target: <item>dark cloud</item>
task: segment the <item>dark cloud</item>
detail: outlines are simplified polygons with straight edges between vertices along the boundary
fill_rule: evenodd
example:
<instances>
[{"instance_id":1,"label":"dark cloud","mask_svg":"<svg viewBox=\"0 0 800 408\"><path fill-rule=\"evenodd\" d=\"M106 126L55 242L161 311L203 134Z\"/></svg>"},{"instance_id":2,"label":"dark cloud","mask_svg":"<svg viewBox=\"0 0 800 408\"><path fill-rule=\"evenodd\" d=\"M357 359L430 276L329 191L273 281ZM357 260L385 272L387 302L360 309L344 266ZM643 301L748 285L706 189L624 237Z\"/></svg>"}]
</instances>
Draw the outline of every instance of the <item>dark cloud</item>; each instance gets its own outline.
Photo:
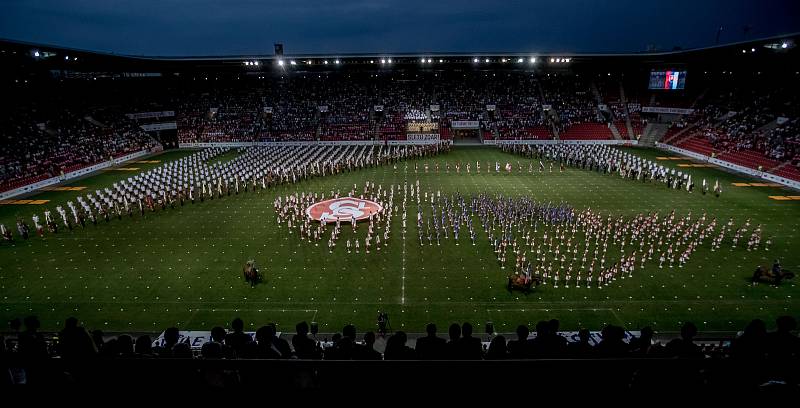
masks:
<instances>
[{"instance_id":1,"label":"dark cloud","mask_svg":"<svg viewBox=\"0 0 800 408\"><path fill-rule=\"evenodd\" d=\"M363 0L263 1L172 0L152 1L77 0L67 2L58 0L3 0L0 16L0 37L127 54L156 55L215 55L271 53L272 42L284 42L288 53L398 52L444 51L461 52L498 51L630 52L643 50L650 43L667 50L675 46L690 48L712 45L718 26L723 25L722 43L745 40L744 26L748 26L747 39L800 31L800 2L793 0L756 1L752 0L659 1L609 0L605 1L567 0L556 1L446 0L367 1Z\"/></svg>"}]
</instances>

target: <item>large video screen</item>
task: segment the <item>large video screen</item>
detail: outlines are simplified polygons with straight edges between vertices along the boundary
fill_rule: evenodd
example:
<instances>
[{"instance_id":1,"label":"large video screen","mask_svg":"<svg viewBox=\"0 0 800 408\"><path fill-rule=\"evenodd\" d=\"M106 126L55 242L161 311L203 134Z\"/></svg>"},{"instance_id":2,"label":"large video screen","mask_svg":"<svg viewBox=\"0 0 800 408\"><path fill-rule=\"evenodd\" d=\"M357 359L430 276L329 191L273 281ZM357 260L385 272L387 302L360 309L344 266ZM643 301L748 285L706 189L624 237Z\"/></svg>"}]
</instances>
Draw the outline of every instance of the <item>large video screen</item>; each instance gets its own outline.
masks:
<instances>
[{"instance_id":1,"label":"large video screen","mask_svg":"<svg viewBox=\"0 0 800 408\"><path fill-rule=\"evenodd\" d=\"M677 90L684 89L685 85L686 71L668 70L652 70L650 76L649 89L654 89Z\"/></svg>"}]
</instances>

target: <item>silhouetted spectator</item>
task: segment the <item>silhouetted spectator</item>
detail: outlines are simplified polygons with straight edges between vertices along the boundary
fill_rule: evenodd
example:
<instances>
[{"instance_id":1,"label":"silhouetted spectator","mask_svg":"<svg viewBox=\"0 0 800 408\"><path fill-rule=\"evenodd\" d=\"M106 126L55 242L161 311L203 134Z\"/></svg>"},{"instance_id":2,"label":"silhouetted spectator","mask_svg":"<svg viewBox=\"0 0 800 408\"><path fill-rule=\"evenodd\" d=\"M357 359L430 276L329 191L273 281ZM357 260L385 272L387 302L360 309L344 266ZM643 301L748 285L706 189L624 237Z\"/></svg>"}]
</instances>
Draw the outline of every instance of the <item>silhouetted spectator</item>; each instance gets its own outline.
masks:
<instances>
[{"instance_id":1,"label":"silhouetted spectator","mask_svg":"<svg viewBox=\"0 0 800 408\"><path fill-rule=\"evenodd\" d=\"M262 326L255 332L256 342L251 342L246 344L242 352L238 354L239 358L262 359L277 359L281 358L281 354L274 346L272 342L273 333L269 326Z\"/></svg>"},{"instance_id":2,"label":"silhouetted spectator","mask_svg":"<svg viewBox=\"0 0 800 408\"><path fill-rule=\"evenodd\" d=\"M575 358L591 358L595 356L594 346L591 345L590 340L591 333L587 328L581 328L578 333L579 340L580 341L568 344L568 353L570 357Z\"/></svg>"},{"instance_id":3,"label":"silhouetted spectator","mask_svg":"<svg viewBox=\"0 0 800 408\"><path fill-rule=\"evenodd\" d=\"M222 344L213 341L211 342L204 343L201 349L201 357L205 359L221 359L223 355L222 354Z\"/></svg>"},{"instance_id":4,"label":"silhouetted spectator","mask_svg":"<svg viewBox=\"0 0 800 408\"><path fill-rule=\"evenodd\" d=\"M666 354L673 357L686 358L702 358L703 356L700 347L694 344L694 338L697 333L697 328L692 322L685 322L681 329L681 339L674 339L667 343L665 350Z\"/></svg>"},{"instance_id":5,"label":"silhouetted spectator","mask_svg":"<svg viewBox=\"0 0 800 408\"><path fill-rule=\"evenodd\" d=\"M175 327L170 327L165 330L164 335L163 343L153 347L153 352L159 357L173 357L173 349L176 344L178 344L180 334L179 333L179 329Z\"/></svg>"},{"instance_id":6,"label":"silhouetted spectator","mask_svg":"<svg viewBox=\"0 0 800 408\"><path fill-rule=\"evenodd\" d=\"M187 343L182 342L175 345L172 349L172 357L179 359L191 359L193 356L191 348Z\"/></svg>"},{"instance_id":7,"label":"silhouetted spectator","mask_svg":"<svg viewBox=\"0 0 800 408\"><path fill-rule=\"evenodd\" d=\"M458 345L461 335L461 326L456 323L450 325L448 332L449 340L446 345L447 355L448 359L458 359Z\"/></svg>"},{"instance_id":8,"label":"silhouetted spectator","mask_svg":"<svg viewBox=\"0 0 800 408\"><path fill-rule=\"evenodd\" d=\"M406 333L402 331L398 331L387 340L384 356L384 360L412 360L416 357L414 351L406 345L407 339Z\"/></svg>"},{"instance_id":9,"label":"silhouetted spectator","mask_svg":"<svg viewBox=\"0 0 800 408\"><path fill-rule=\"evenodd\" d=\"M517 339L509 341L507 347L511 358L516 359L523 359L528 357L528 341L527 339L530 333L528 327L524 325L519 325L516 330Z\"/></svg>"},{"instance_id":10,"label":"silhouetted spectator","mask_svg":"<svg viewBox=\"0 0 800 408\"><path fill-rule=\"evenodd\" d=\"M247 345L252 342L252 337L244 332L244 324L241 318L236 318L232 321L231 326L232 332L226 334L225 343L233 349L237 357L241 355Z\"/></svg>"},{"instance_id":11,"label":"silhouetted spectator","mask_svg":"<svg viewBox=\"0 0 800 408\"><path fill-rule=\"evenodd\" d=\"M333 346L325 349L325 359L348 360L353 359L356 353L356 349L360 347L360 346L356 344L356 330L354 325L346 325L343 329L342 336L335 340Z\"/></svg>"},{"instance_id":12,"label":"silhouetted spectator","mask_svg":"<svg viewBox=\"0 0 800 408\"><path fill-rule=\"evenodd\" d=\"M479 360L483 358L483 352L482 343L480 339L472 336L473 329L471 324L467 322L463 323L461 330L462 332L462 336L458 343L457 350L458 359L469 360Z\"/></svg>"},{"instance_id":13,"label":"silhouetted spectator","mask_svg":"<svg viewBox=\"0 0 800 408\"><path fill-rule=\"evenodd\" d=\"M18 352L21 358L28 361L44 359L49 356L48 347L43 335L37 331L40 326L40 322L36 316L29 316L24 319L25 330L19 334L18 341Z\"/></svg>"},{"instance_id":14,"label":"silhouetted spectator","mask_svg":"<svg viewBox=\"0 0 800 408\"><path fill-rule=\"evenodd\" d=\"M288 341L277 336L277 329L275 323L269 323L267 326L272 337L272 341L274 348L278 350L281 355L281 358L287 359L292 357L292 352L290 347ZM355 337L355 332L353 334Z\"/></svg>"},{"instance_id":15,"label":"silhouetted spectator","mask_svg":"<svg viewBox=\"0 0 800 408\"><path fill-rule=\"evenodd\" d=\"M205 354L204 350L207 346L217 348L217 346L210 345L213 343L218 345L218 348L221 355L219 358L223 358L230 359L235 358L235 354L232 348L224 343L226 333L225 329L219 326L217 326L211 329L211 341L204 344L201 349L201 355ZM210 351L207 353L215 353L215 351Z\"/></svg>"},{"instance_id":16,"label":"silhouetted spectator","mask_svg":"<svg viewBox=\"0 0 800 408\"><path fill-rule=\"evenodd\" d=\"M92 357L97 354L97 350L91 337L84 327L78 325L78 319L71 317L65 321L65 327L59 333L59 342L56 349L59 355L65 359L84 359Z\"/></svg>"},{"instance_id":17,"label":"silhouetted spectator","mask_svg":"<svg viewBox=\"0 0 800 408\"><path fill-rule=\"evenodd\" d=\"M788 360L800 357L800 339L791 332L797 329L797 322L792 316L781 316L776 319L776 324L777 328L775 332L767 333L767 355L770 359L781 360Z\"/></svg>"},{"instance_id":18,"label":"silhouetted spectator","mask_svg":"<svg viewBox=\"0 0 800 408\"><path fill-rule=\"evenodd\" d=\"M363 338L364 340L364 345L357 350L357 360L382 360L382 356L381 353L374 349L374 344L376 340L375 333L370 331L365 333Z\"/></svg>"},{"instance_id":19,"label":"silhouetted spectator","mask_svg":"<svg viewBox=\"0 0 800 408\"><path fill-rule=\"evenodd\" d=\"M552 351L555 356L561 356L565 354L567 349L567 344L568 342L566 338L558 334L560 323L558 319L552 319L548 322L549 324L549 334L552 341Z\"/></svg>"},{"instance_id":20,"label":"silhouetted spectator","mask_svg":"<svg viewBox=\"0 0 800 408\"><path fill-rule=\"evenodd\" d=\"M292 346L298 359L321 359L321 351L316 341L308 337L309 329L308 323L304 321L296 324L296 333L292 338Z\"/></svg>"},{"instance_id":21,"label":"silhouetted spectator","mask_svg":"<svg viewBox=\"0 0 800 408\"><path fill-rule=\"evenodd\" d=\"M130 358L134 356L134 344L131 335L124 334L117 337L117 348L118 356L124 358Z\"/></svg>"},{"instance_id":22,"label":"silhouetted spectator","mask_svg":"<svg viewBox=\"0 0 800 408\"><path fill-rule=\"evenodd\" d=\"M651 353L652 348L653 350L652 342L654 333L651 327L647 326L641 329L639 337L631 339L630 343L631 355L638 357L644 357Z\"/></svg>"},{"instance_id":23,"label":"silhouetted spectator","mask_svg":"<svg viewBox=\"0 0 800 408\"><path fill-rule=\"evenodd\" d=\"M624 341L624 330L622 327L611 325L607 325L601 332L602 339L595 349L598 357L605 358L615 358L624 357L628 351L628 346Z\"/></svg>"},{"instance_id":24,"label":"silhouetted spectator","mask_svg":"<svg viewBox=\"0 0 800 408\"><path fill-rule=\"evenodd\" d=\"M415 349L418 359L427 360L444 359L446 347L447 344L445 339L436 336L437 329L435 324L429 323L426 327L426 336L417 339Z\"/></svg>"},{"instance_id":25,"label":"silhouetted spectator","mask_svg":"<svg viewBox=\"0 0 800 408\"><path fill-rule=\"evenodd\" d=\"M528 340L528 353L529 358L552 358L553 356L550 337L550 324L546 321L539 321L536 325L536 337L532 339Z\"/></svg>"},{"instance_id":26,"label":"silhouetted spectator","mask_svg":"<svg viewBox=\"0 0 800 408\"><path fill-rule=\"evenodd\" d=\"M765 323L759 319L753 319L745 328L743 334L734 340L731 345L731 357L741 359L761 359L765 358L767 350L767 333Z\"/></svg>"},{"instance_id":27,"label":"silhouetted spectator","mask_svg":"<svg viewBox=\"0 0 800 408\"><path fill-rule=\"evenodd\" d=\"M509 356L507 348L505 336L499 335L491 340L486 356L486 360L500 360L507 359Z\"/></svg>"},{"instance_id":28,"label":"silhouetted spectator","mask_svg":"<svg viewBox=\"0 0 800 408\"><path fill-rule=\"evenodd\" d=\"M135 354L139 357L152 357L154 356L152 348L152 338L148 335L142 335L137 338L134 346L134 350Z\"/></svg>"}]
</instances>

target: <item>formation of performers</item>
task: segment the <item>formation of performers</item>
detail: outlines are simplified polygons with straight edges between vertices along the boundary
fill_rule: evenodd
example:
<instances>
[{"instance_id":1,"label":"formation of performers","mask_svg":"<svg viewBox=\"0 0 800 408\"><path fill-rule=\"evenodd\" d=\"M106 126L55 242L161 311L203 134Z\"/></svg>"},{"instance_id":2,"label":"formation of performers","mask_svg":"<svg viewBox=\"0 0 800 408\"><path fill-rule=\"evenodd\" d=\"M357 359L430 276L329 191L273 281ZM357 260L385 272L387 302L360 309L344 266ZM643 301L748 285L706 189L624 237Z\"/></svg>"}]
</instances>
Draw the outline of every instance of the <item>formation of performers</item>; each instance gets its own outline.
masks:
<instances>
[{"instance_id":1,"label":"formation of performers","mask_svg":"<svg viewBox=\"0 0 800 408\"><path fill-rule=\"evenodd\" d=\"M449 150L449 143L439 144L393 146L353 145L310 145L251 147L239 149L235 158L229 161L215 163L214 159L228 152L228 148L208 148L113 184L110 188L105 188L67 202L66 207L56 206L56 215L47 209L43 212L44 220L36 213L31 218L38 235L43 236L46 230L56 234L61 227L72 231L77 225L85 227L87 223L109 222L112 218L133 217L136 212L142 217L149 212L161 211L191 203L269 189L277 185L293 183L316 177L345 172L438 154ZM20 237L27 239L29 235L29 225L22 219L17 219L17 225ZM0 233L5 241L13 241L12 231L0 223Z\"/></svg>"},{"instance_id":2,"label":"formation of performers","mask_svg":"<svg viewBox=\"0 0 800 408\"><path fill-rule=\"evenodd\" d=\"M327 244L329 253L333 252L338 243L343 226L342 219L329 220L324 218L320 221L312 220L304 211L315 203L328 199L342 197L339 191L331 191L329 196L316 193L296 193L284 196L280 196L274 201L274 206L277 216L276 220L279 227L285 225L291 234L293 229L298 230L300 240L304 240L317 246L328 236ZM387 189L368 181L364 186L360 194L355 184L346 196L370 200L382 206L383 211L370 214L367 220L366 235L363 239L364 252L369 254L371 249L379 251L389 243L391 232L391 223L395 209L395 192L408 191L408 184L402 191L400 185ZM344 246L348 253L361 253L361 239L357 236L346 239ZM358 230L358 221L354 218L350 218L344 222L345 229L349 223L354 235ZM406 200L404 199L401 206L403 213L403 221L405 224L406 210Z\"/></svg>"},{"instance_id":3,"label":"formation of performers","mask_svg":"<svg viewBox=\"0 0 800 408\"><path fill-rule=\"evenodd\" d=\"M542 160L550 161L549 169L552 173L552 161L557 163L562 172L565 166L611 174L617 174L622 178L647 182L661 182L669 188L694 192L695 184L691 175L682 171L665 167L657 163L620 150L612 146L607 145L545 144L534 145L522 144L499 144L500 148L505 152L520 155L533 160L539 160L538 171L542 172L546 169ZM722 186L715 180L712 191L718 198L722 192ZM708 194L710 186L704 178L701 184L701 191L703 195ZM532 161L528 168L528 172L534 172ZM518 164L521 172L522 165Z\"/></svg>"},{"instance_id":4,"label":"formation of performers","mask_svg":"<svg viewBox=\"0 0 800 408\"><path fill-rule=\"evenodd\" d=\"M632 277L635 271L656 266L660 269L684 266L698 248L709 242L711 251L718 251L726 241L735 250L746 237L746 250L768 249L772 242L769 237L762 245L762 225L752 226L749 218L737 228L732 218L723 224L705 214L694 218L691 212L679 217L674 210L664 216L658 212L640 213L633 217L602 215L588 208L580 212L566 204L541 203L526 197L514 198L481 194L466 198L459 194L444 194L440 191L422 191L418 180L413 184L396 185L386 190L368 181L359 197L369 199L382 205L387 213L370 215L364 246L368 254L374 238L378 250L389 242L395 193L402 197L401 214L402 231L407 231L407 200L415 204L417 212L417 234L420 247L438 245L450 240L456 245L476 245L476 228L482 228L502 271L508 269L512 275L558 287L605 287L615 280ZM299 229L300 238L318 245L327 235L329 252L334 252L342 225L338 219L328 235L326 222L312 221L305 212L305 208L328 198L339 198L341 193L332 191L328 197L314 193L293 194L278 198L274 203L278 224ZM346 252L360 252L361 240L357 236L346 240ZM355 198L359 192L355 186L346 196ZM357 223L351 219L353 233L357 231Z\"/></svg>"},{"instance_id":5,"label":"formation of performers","mask_svg":"<svg viewBox=\"0 0 800 408\"><path fill-rule=\"evenodd\" d=\"M736 228L732 218L718 228L718 221L705 215L693 218L690 211L685 217L678 217L674 210L662 217L659 213L639 214L632 218L604 216L589 209L579 212L565 204L556 205L541 203L526 197L512 198L478 195L466 200L458 194L447 198L438 192L431 196L430 212L418 211L419 245L426 245L422 232L427 231L427 245L440 245L440 239L453 239L458 246L460 225L464 225L469 232L471 243L475 244L473 218L481 226L496 257L500 269L509 269L515 275L558 287L603 287L617 279L631 278L636 269L644 269L648 263L658 262L658 268L684 267L695 251L709 240L711 251L718 251L728 236L732 249L738 248L740 239L749 236L746 247L748 251L760 249L769 250L770 238L762 245L762 225L752 227L749 219Z\"/></svg>"}]
</instances>

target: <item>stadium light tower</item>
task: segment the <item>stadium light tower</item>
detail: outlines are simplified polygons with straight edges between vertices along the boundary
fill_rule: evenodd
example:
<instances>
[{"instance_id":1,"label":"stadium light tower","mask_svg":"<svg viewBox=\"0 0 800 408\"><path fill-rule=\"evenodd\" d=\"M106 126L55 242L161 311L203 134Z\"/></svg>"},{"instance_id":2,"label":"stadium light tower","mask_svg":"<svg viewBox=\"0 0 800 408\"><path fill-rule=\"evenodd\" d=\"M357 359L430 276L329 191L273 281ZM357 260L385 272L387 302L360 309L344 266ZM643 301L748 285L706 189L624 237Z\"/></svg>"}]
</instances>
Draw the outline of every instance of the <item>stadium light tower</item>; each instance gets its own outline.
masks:
<instances>
[{"instance_id":1,"label":"stadium light tower","mask_svg":"<svg viewBox=\"0 0 800 408\"><path fill-rule=\"evenodd\" d=\"M531 57L529 61L532 64L536 62L536 58L535 57Z\"/></svg>"},{"instance_id":2,"label":"stadium light tower","mask_svg":"<svg viewBox=\"0 0 800 408\"><path fill-rule=\"evenodd\" d=\"M474 63L478 63L479 61L479 59L478 58L474 58L473 61Z\"/></svg>"},{"instance_id":3,"label":"stadium light tower","mask_svg":"<svg viewBox=\"0 0 800 408\"><path fill-rule=\"evenodd\" d=\"M278 61L278 65L280 66L284 66L284 61L279 59Z\"/></svg>"}]
</instances>

